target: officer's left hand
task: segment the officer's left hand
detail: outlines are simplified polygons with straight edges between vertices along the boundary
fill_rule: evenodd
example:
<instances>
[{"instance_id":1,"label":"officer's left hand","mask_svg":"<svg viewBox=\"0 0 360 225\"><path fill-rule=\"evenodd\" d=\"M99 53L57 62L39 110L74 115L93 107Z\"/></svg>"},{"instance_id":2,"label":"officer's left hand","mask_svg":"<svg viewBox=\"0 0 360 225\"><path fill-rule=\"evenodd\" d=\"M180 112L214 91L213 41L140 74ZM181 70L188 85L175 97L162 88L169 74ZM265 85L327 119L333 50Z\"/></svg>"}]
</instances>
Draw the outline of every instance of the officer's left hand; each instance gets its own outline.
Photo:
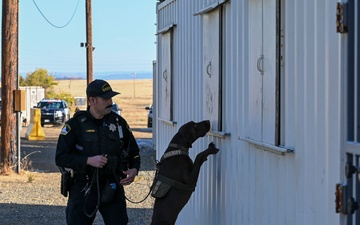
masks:
<instances>
[{"instance_id":1,"label":"officer's left hand","mask_svg":"<svg viewBox=\"0 0 360 225\"><path fill-rule=\"evenodd\" d=\"M131 184L134 180L135 176L136 176L138 171L137 170L136 168L131 168L133 169L128 169L127 171L123 171L123 173L127 175L127 177L120 180L120 184L123 185L127 185Z\"/></svg>"}]
</instances>

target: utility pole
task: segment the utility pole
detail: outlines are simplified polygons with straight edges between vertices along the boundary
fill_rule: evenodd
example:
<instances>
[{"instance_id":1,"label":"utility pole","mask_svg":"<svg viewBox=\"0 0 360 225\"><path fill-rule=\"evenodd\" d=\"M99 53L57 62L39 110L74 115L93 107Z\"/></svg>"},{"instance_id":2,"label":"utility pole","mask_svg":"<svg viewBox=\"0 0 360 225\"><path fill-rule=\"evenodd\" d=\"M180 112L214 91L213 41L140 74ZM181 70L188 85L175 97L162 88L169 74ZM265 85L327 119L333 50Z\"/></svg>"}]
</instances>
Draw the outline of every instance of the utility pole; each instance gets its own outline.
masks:
<instances>
[{"instance_id":1,"label":"utility pole","mask_svg":"<svg viewBox=\"0 0 360 225\"><path fill-rule=\"evenodd\" d=\"M2 56L1 63L2 67L1 72L1 87L2 104L1 111L2 115L1 122L1 146L0 169L0 173L6 173L9 171L16 161L17 144L18 140L17 135L17 117L14 111L14 90L18 89L18 13L19 5L18 0L2 0Z\"/></svg>"},{"instance_id":2,"label":"utility pole","mask_svg":"<svg viewBox=\"0 0 360 225\"><path fill-rule=\"evenodd\" d=\"M94 48L93 49L92 40L92 13L91 1L93 0L86 0L86 27L87 49L87 84L89 84L92 80L93 82L93 57L92 52Z\"/></svg>"}]
</instances>

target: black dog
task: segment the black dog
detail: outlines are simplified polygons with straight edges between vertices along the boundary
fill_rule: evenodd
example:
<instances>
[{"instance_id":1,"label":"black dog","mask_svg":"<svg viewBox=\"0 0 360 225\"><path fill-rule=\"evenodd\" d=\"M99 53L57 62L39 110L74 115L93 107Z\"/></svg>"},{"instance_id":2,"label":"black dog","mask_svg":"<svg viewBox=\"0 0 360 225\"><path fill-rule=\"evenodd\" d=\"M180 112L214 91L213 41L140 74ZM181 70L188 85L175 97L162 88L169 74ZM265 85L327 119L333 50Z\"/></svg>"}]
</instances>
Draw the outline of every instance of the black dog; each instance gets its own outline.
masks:
<instances>
[{"instance_id":1,"label":"black dog","mask_svg":"<svg viewBox=\"0 0 360 225\"><path fill-rule=\"evenodd\" d=\"M207 149L197 155L194 163L188 155L188 150L197 139L205 136L210 129L210 121L206 120L198 123L191 121L180 127L179 131L175 134L163 156L158 164L157 172L154 181L152 191L152 196L156 198L153 211L152 221L151 225L174 225L178 215L190 198L195 188L198 178L201 166L210 154L215 154L219 151L212 142L210 143Z\"/></svg>"}]
</instances>

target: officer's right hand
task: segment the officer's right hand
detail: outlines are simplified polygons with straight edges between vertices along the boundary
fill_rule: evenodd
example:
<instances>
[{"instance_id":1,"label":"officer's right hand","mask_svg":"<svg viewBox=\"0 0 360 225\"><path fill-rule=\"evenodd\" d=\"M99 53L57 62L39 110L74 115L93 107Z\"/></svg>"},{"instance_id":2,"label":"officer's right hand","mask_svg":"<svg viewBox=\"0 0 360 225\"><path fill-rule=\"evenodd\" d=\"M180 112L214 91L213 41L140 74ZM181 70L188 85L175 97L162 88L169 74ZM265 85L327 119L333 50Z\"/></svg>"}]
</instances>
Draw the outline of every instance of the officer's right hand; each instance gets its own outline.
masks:
<instances>
[{"instance_id":1,"label":"officer's right hand","mask_svg":"<svg viewBox=\"0 0 360 225\"><path fill-rule=\"evenodd\" d=\"M100 155L95 155L97 156L88 157L87 161L87 165L89 165L96 168L101 168L106 164L108 159L107 158L106 156Z\"/></svg>"}]
</instances>

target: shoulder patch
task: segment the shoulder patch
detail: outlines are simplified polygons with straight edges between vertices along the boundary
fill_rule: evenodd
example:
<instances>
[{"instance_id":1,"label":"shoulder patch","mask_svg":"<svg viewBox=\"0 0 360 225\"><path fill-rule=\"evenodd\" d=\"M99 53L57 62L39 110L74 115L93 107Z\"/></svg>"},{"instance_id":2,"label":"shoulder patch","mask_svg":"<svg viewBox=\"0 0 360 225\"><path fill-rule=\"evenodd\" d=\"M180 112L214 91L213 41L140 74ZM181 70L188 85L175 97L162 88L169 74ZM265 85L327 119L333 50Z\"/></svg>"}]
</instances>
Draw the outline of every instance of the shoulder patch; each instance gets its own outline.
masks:
<instances>
[{"instance_id":1,"label":"shoulder patch","mask_svg":"<svg viewBox=\"0 0 360 225\"><path fill-rule=\"evenodd\" d=\"M70 125L69 124L65 124L63 128L62 129L60 134L62 135L66 135L71 129Z\"/></svg>"}]
</instances>

